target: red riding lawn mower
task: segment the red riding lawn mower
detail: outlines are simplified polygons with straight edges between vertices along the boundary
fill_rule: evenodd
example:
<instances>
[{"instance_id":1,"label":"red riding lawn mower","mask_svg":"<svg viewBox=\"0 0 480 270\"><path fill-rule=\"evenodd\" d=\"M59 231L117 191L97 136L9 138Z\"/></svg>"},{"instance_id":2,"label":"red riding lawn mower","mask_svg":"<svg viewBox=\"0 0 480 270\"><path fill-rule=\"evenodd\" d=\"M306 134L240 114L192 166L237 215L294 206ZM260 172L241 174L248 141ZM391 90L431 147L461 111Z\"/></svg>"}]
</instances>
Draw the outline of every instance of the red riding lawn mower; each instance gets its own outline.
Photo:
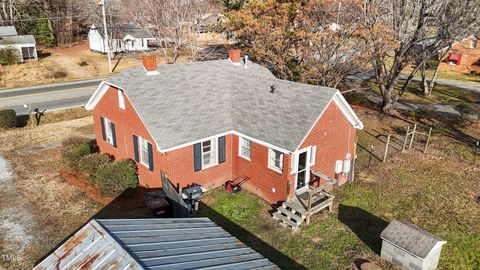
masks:
<instances>
[{"instance_id":1,"label":"red riding lawn mower","mask_svg":"<svg viewBox=\"0 0 480 270\"><path fill-rule=\"evenodd\" d=\"M241 185L247 181L249 179L246 177L238 177L234 179L226 181L222 186L225 190L231 192L231 193L235 193L241 191Z\"/></svg>"}]
</instances>

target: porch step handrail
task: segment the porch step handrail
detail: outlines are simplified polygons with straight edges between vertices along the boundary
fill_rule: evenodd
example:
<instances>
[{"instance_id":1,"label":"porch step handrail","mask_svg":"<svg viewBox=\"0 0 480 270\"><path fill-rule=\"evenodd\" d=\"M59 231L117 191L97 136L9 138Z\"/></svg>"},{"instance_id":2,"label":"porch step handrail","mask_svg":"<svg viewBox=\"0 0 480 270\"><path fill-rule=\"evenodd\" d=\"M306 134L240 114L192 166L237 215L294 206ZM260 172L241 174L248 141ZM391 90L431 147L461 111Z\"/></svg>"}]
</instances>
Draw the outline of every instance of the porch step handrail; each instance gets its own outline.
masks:
<instances>
[{"instance_id":1,"label":"porch step handrail","mask_svg":"<svg viewBox=\"0 0 480 270\"><path fill-rule=\"evenodd\" d=\"M322 179L324 179L328 182L316 188L312 189L309 188L307 191L309 196L308 198L307 209L306 224L308 225L310 224L310 220L312 213L312 205L313 201L312 197L314 194L318 194L323 193L324 190L332 186L337 184L337 180L322 173L314 170L311 170L311 174Z\"/></svg>"}]
</instances>

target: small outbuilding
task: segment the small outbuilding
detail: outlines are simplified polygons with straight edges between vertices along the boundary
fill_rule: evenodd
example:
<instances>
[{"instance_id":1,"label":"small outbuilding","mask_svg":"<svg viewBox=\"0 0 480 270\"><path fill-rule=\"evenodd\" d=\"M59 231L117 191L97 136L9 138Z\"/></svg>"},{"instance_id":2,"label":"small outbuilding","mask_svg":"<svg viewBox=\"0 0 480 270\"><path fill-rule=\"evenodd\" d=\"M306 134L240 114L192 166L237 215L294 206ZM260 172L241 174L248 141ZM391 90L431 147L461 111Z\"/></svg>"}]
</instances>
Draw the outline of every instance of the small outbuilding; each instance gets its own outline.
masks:
<instances>
[{"instance_id":1,"label":"small outbuilding","mask_svg":"<svg viewBox=\"0 0 480 270\"><path fill-rule=\"evenodd\" d=\"M429 270L436 269L438 264L442 247L447 242L414 224L404 221L393 220L382 232L380 236L383 241L382 243L381 256L384 259L407 270Z\"/></svg>"},{"instance_id":2,"label":"small outbuilding","mask_svg":"<svg viewBox=\"0 0 480 270\"><path fill-rule=\"evenodd\" d=\"M108 269L112 270L139 269L173 270L194 269L280 269L261 255L244 244L207 218L150 218L148 219L93 219L83 227L34 268L34 270L55 269Z\"/></svg>"},{"instance_id":3,"label":"small outbuilding","mask_svg":"<svg viewBox=\"0 0 480 270\"><path fill-rule=\"evenodd\" d=\"M35 39L33 35L18 35L15 26L0 26L0 49L11 48L17 50L18 60L20 62L31 60L38 60L37 50L36 49L36 43Z\"/></svg>"}]
</instances>

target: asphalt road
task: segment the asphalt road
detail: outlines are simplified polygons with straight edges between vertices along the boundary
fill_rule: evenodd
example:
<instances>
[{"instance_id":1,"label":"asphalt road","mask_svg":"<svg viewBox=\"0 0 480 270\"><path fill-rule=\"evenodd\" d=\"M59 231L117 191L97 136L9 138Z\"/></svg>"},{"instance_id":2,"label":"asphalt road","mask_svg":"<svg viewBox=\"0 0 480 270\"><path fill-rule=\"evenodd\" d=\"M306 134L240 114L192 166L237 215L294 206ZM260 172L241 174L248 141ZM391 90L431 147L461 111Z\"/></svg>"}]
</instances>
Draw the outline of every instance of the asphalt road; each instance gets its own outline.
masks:
<instances>
[{"instance_id":1,"label":"asphalt road","mask_svg":"<svg viewBox=\"0 0 480 270\"><path fill-rule=\"evenodd\" d=\"M8 108L13 109L19 114L26 114L28 110L24 108L24 104L29 104L32 110L36 108L43 110L51 111L69 108L84 106L96 88L102 80L100 79L93 80L54 84L32 87L0 90L0 108L4 109Z\"/></svg>"}]
</instances>

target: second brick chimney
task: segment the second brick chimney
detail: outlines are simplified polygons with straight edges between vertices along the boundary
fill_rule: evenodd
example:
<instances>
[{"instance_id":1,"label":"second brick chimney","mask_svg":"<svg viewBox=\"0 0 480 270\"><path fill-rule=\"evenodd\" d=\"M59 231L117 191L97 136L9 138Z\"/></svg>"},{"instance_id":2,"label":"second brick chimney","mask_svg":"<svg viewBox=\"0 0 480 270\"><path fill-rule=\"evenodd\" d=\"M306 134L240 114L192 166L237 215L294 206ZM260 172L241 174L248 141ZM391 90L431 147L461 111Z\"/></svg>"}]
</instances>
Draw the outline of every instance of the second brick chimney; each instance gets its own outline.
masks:
<instances>
[{"instance_id":1,"label":"second brick chimney","mask_svg":"<svg viewBox=\"0 0 480 270\"><path fill-rule=\"evenodd\" d=\"M241 50L239 49L231 49L227 51L229 52L228 53L229 59L234 65L240 65L241 63Z\"/></svg>"},{"instance_id":2,"label":"second brick chimney","mask_svg":"<svg viewBox=\"0 0 480 270\"><path fill-rule=\"evenodd\" d=\"M151 74L150 75L154 74L158 74L157 69L157 64L156 57L153 55L143 55L142 58L143 66L147 72L147 74Z\"/></svg>"}]
</instances>

